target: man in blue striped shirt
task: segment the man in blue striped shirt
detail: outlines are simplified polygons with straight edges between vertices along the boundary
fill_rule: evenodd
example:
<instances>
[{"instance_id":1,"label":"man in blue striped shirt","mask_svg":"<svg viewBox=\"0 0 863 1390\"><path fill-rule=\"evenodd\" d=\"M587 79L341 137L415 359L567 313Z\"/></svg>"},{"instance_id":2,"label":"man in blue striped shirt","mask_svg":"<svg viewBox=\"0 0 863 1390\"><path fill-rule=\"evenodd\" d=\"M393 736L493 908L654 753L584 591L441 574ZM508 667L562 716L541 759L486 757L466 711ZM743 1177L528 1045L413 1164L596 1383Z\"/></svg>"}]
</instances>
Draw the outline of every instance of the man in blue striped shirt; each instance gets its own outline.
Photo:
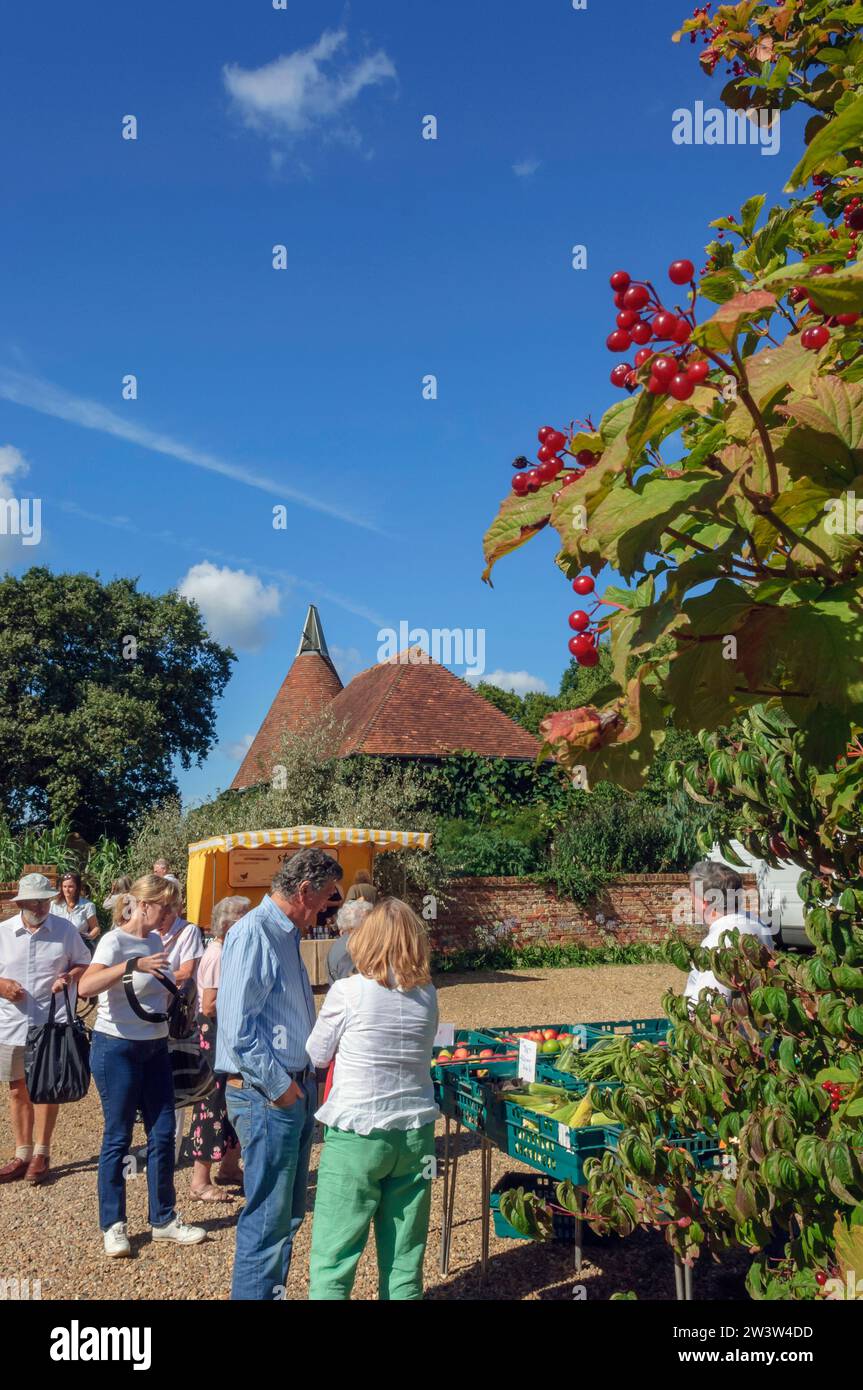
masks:
<instances>
[{"instance_id":1,"label":"man in blue striped shirt","mask_svg":"<svg viewBox=\"0 0 863 1390\"><path fill-rule=\"evenodd\" d=\"M326 905L343 871L337 861L320 849L304 849L285 862L273 880L270 894L230 930L223 946L218 1004L216 1071L227 1074L226 1098L228 1114L243 1148L245 1205L238 1220L231 1298L237 1300L266 1300L284 1297L295 1234L305 1214L309 1162L317 1103L317 1083L304 1046L316 1020L312 991L300 952L300 941Z\"/></svg>"}]
</instances>

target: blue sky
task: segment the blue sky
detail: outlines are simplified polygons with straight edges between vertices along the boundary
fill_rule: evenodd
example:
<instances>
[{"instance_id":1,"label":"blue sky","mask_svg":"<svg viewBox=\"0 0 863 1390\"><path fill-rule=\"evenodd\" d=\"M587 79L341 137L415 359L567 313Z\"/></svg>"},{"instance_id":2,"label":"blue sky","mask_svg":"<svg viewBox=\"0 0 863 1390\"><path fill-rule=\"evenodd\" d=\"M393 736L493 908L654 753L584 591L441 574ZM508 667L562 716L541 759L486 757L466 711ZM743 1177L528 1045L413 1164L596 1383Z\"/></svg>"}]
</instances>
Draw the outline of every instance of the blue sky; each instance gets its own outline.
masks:
<instances>
[{"instance_id":1,"label":"blue sky","mask_svg":"<svg viewBox=\"0 0 863 1390\"><path fill-rule=\"evenodd\" d=\"M0 222L0 494L42 499L42 540L37 547L0 535L0 564L19 574L29 565L139 577L144 590L180 589L199 598L213 634L235 646L239 659L219 710L219 744L203 768L180 776L185 795L198 799L231 782L243 741L255 731L293 657L308 602L315 602L344 680L376 660L380 627L485 629L487 673L555 691L566 662L571 589L554 566L551 533L497 566L494 591L481 583L481 536L510 484L514 454L535 452L537 427L600 413L615 397L604 340L613 323L607 275L620 266L662 284L669 261L686 255L700 265L709 222L755 192L779 193L800 136L790 117L776 158L742 147L682 147L671 143L673 109L717 98L722 79L702 77L693 47L669 42L686 6L668 1L571 4L570 0L335 3L289 0L286 12L266 0L178 4L72 6L51 0L10 14L0 61L0 113L6 214ZM588 269L571 269L572 245L587 246ZM125 374L137 375L138 400L122 399ZM273 245L287 246L287 270L272 269ZM422 139L424 116L438 118L438 140ZM137 117L138 139L121 138L124 116ZM437 400L422 399L425 375L437 376ZM274 530L272 507L286 505L287 529Z\"/></svg>"}]
</instances>

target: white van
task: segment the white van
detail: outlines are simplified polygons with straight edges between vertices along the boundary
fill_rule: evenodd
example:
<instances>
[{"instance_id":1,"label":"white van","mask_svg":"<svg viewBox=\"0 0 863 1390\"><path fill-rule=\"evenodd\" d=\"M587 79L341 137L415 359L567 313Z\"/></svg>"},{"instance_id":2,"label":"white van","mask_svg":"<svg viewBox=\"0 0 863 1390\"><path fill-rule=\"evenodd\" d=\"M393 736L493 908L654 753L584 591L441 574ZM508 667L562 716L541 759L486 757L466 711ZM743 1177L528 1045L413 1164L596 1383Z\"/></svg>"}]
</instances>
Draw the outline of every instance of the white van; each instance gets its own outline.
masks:
<instances>
[{"instance_id":1,"label":"white van","mask_svg":"<svg viewBox=\"0 0 863 1390\"><path fill-rule=\"evenodd\" d=\"M796 887L803 871L800 866L785 860L775 868L754 856L738 842L731 841L734 851L745 866L756 878L760 906L759 915L764 924L775 927L777 943L782 946L811 948L813 944L805 931L803 903ZM710 856L712 860L729 864L720 852L718 845L714 845Z\"/></svg>"}]
</instances>

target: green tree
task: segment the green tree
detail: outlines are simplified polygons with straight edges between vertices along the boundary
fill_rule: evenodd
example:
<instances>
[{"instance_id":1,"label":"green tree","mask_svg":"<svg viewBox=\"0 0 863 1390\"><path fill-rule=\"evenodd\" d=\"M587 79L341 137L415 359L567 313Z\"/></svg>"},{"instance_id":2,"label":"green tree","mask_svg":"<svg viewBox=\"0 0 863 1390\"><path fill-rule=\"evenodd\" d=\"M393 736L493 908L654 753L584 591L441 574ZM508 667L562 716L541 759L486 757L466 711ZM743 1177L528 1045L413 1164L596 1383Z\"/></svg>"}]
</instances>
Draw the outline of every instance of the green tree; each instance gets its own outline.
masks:
<instances>
[{"instance_id":1,"label":"green tree","mask_svg":"<svg viewBox=\"0 0 863 1390\"><path fill-rule=\"evenodd\" d=\"M504 690L486 681L482 681L471 687L491 704L514 721L521 723L523 719L524 707L522 697L512 691Z\"/></svg>"},{"instance_id":2,"label":"green tree","mask_svg":"<svg viewBox=\"0 0 863 1390\"><path fill-rule=\"evenodd\" d=\"M68 820L85 839L94 840L103 833L123 839L135 815L175 791L174 762L186 768L206 757L215 739L215 706L229 678L233 652L209 639L197 606L172 592L159 596L139 593L136 580L120 579L106 583L85 574L57 575L37 566L18 579L8 575L0 581L0 794L9 819L20 825Z\"/></svg>"}]
</instances>

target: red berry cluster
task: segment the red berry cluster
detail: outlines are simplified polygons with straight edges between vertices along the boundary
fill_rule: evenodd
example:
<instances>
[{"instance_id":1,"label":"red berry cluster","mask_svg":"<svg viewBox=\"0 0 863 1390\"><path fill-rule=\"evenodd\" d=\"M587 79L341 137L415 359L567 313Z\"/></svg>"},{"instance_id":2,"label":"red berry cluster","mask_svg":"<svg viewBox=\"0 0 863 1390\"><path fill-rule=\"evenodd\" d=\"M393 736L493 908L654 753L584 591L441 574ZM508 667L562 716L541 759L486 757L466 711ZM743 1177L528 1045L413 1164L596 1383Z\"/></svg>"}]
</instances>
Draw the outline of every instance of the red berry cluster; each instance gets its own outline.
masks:
<instances>
[{"instance_id":1,"label":"red berry cluster","mask_svg":"<svg viewBox=\"0 0 863 1390\"><path fill-rule=\"evenodd\" d=\"M650 282L634 282L627 271L618 270L609 279L618 311L615 328L605 342L611 352L626 352L633 343L639 346L634 358L634 366L628 362L621 363L612 370L610 378L613 385L630 390L638 386L638 369L650 361L650 373L646 388L654 394L669 394L677 400L684 400L691 396L697 384L705 379L710 369L707 360L689 357L689 340L695 323L691 311L670 311L663 306ZM691 261L684 259L672 263L668 271L669 278L676 287L691 284L696 270ZM645 346L650 342L667 342L672 345L667 353L654 357L654 348Z\"/></svg>"},{"instance_id":2,"label":"red berry cluster","mask_svg":"<svg viewBox=\"0 0 863 1390\"><path fill-rule=\"evenodd\" d=\"M856 195L848 201L843 210L843 219L844 229L849 239L849 248L845 255L845 260L854 260L858 253L857 241L859 232L863 231L863 205L860 197ZM815 189L814 200L817 207L822 208L831 219L838 217L838 209L834 200L839 189L833 186L830 175L825 173L812 174L812 182ZM829 237L834 240L839 239L840 229L834 226L829 229ZM824 207L825 199L829 200L828 208ZM859 166L861 161L855 160L855 166Z\"/></svg>"},{"instance_id":3,"label":"red berry cluster","mask_svg":"<svg viewBox=\"0 0 863 1390\"><path fill-rule=\"evenodd\" d=\"M789 294L790 301L797 304L806 297L811 314L821 317L821 323L807 325L803 330L800 337L801 346L809 350L818 351L829 341L831 326L850 326L857 322L861 315L852 312L835 315L827 315L812 294L801 287L795 287ZM813 276L821 276L833 273L833 267L829 265L818 265L812 272Z\"/></svg>"},{"instance_id":4,"label":"red berry cluster","mask_svg":"<svg viewBox=\"0 0 863 1390\"><path fill-rule=\"evenodd\" d=\"M585 469L596 465L600 456L589 450L580 450L575 457L576 466L564 473L564 459L560 456L568 442L567 434L550 426L543 426L538 432L539 448L537 454L540 466L532 467L526 457L520 456L513 461L513 468L519 470L512 478L512 489L518 497L537 492L541 486L559 478L561 488L583 476Z\"/></svg>"},{"instance_id":5,"label":"red berry cluster","mask_svg":"<svg viewBox=\"0 0 863 1390\"><path fill-rule=\"evenodd\" d=\"M705 47L699 60L709 75L712 74L720 58L719 50L712 46L716 40L721 38L727 27L727 21L723 19L718 21L714 27L708 27L708 15L712 5L708 4L700 8L696 8L693 13L693 18L702 19L702 42ZM697 35L693 32L690 37L690 42L695 42Z\"/></svg>"},{"instance_id":6,"label":"red berry cluster","mask_svg":"<svg viewBox=\"0 0 863 1390\"><path fill-rule=\"evenodd\" d=\"M831 1101L831 1111L836 1111L840 1106L845 1097L848 1087L843 1084L827 1081L822 1084L822 1089L829 1094Z\"/></svg>"},{"instance_id":7,"label":"red berry cluster","mask_svg":"<svg viewBox=\"0 0 863 1390\"><path fill-rule=\"evenodd\" d=\"M856 242L857 234L863 230L863 205L859 196L855 195L848 203L844 210L844 223L852 242Z\"/></svg>"},{"instance_id":8,"label":"red berry cluster","mask_svg":"<svg viewBox=\"0 0 863 1390\"><path fill-rule=\"evenodd\" d=\"M591 616L584 610L578 609L569 614L569 624L576 634L568 640L569 650L579 665L589 667L597 666L599 657L596 643L598 635L594 627L591 631ZM578 596L586 597L595 591L595 581L590 575L580 575L573 582L573 589ZM595 604L593 611L595 613L599 604Z\"/></svg>"}]
</instances>

